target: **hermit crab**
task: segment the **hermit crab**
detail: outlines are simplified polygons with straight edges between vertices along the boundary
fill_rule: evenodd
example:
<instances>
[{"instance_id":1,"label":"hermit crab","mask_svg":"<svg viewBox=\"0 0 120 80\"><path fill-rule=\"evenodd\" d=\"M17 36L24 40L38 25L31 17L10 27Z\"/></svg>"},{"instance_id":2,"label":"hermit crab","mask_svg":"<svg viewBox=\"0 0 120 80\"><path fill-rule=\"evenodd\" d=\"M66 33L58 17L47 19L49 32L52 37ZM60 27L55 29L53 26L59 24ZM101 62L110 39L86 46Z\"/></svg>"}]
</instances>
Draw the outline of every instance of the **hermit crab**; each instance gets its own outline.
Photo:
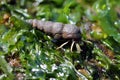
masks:
<instances>
[{"instance_id":1,"label":"hermit crab","mask_svg":"<svg viewBox=\"0 0 120 80\"><path fill-rule=\"evenodd\" d=\"M44 32L53 36L55 40L56 39L64 39L69 40L65 42L60 45L57 49L59 49L63 47L64 45L69 44L67 43L71 40L72 41L71 45L71 49L70 49L72 52L74 44L76 45L77 52L78 50L80 53L81 50L79 44L77 43L78 39L79 41L81 37L80 28L73 24L64 24L60 22L45 21L41 20L34 19L30 19L25 21L30 24L31 24L33 28L36 28Z\"/></svg>"}]
</instances>

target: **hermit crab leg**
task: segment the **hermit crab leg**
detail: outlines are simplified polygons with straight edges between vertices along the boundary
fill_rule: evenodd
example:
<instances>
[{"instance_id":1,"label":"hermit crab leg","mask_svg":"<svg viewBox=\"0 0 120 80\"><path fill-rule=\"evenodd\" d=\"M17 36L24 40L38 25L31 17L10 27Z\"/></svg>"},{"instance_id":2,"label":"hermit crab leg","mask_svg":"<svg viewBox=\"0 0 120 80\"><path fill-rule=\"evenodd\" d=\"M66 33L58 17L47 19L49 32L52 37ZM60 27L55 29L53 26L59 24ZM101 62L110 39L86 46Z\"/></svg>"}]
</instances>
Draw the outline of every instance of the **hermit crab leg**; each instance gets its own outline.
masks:
<instances>
[{"instance_id":1,"label":"hermit crab leg","mask_svg":"<svg viewBox=\"0 0 120 80\"><path fill-rule=\"evenodd\" d=\"M68 44L69 41L66 42L62 44L62 45L57 48L57 50L61 48L67 44Z\"/></svg>"},{"instance_id":2,"label":"hermit crab leg","mask_svg":"<svg viewBox=\"0 0 120 80\"><path fill-rule=\"evenodd\" d=\"M73 39L72 42L70 50L72 52L74 44L75 44L75 41Z\"/></svg>"},{"instance_id":3,"label":"hermit crab leg","mask_svg":"<svg viewBox=\"0 0 120 80\"><path fill-rule=\"evenodd\" d=\"M77 43L76 44L75 42L77 51L79 53L83 50L79 47L81 46Z\"/></svg>"}]
</instances>

